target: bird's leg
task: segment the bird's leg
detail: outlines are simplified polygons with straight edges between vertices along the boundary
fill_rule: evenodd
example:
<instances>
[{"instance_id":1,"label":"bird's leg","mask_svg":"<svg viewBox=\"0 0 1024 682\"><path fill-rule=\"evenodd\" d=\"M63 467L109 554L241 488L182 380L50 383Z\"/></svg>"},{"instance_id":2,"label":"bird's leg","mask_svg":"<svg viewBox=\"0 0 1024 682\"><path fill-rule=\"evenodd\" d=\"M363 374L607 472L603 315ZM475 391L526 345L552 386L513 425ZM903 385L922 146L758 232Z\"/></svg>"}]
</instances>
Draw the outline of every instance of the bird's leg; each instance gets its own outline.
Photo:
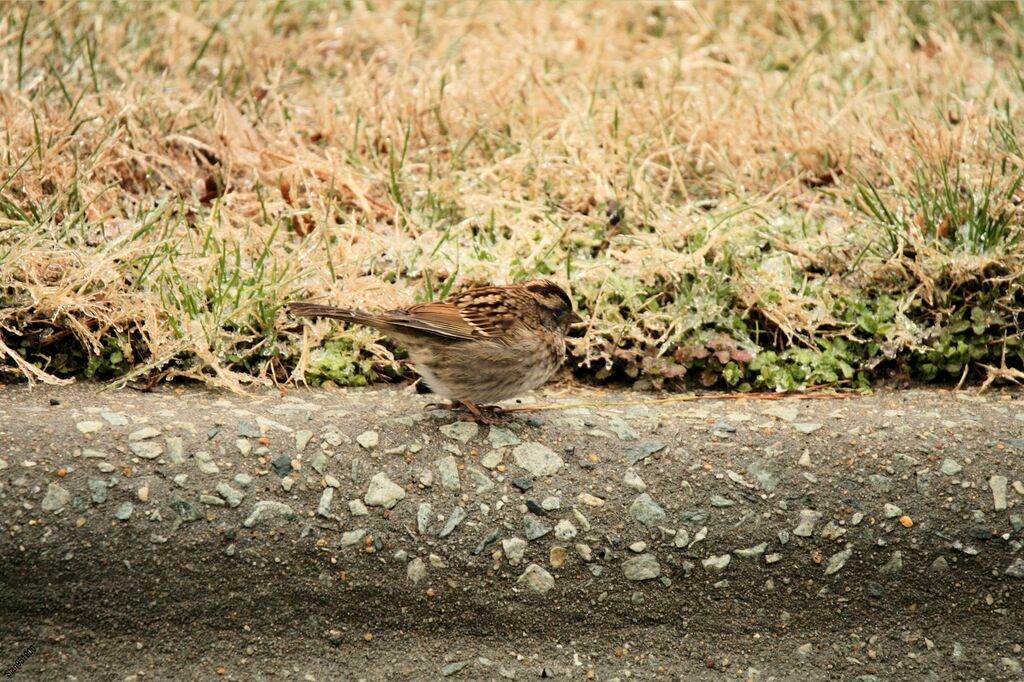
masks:
<instances>
[{"instance_id":1,"label":"bird's leg","mask_svg":"<svg viewBox=\"0 0 1024 682\"><path fill-rule=\"evenodd\" d=\"M473 403L465 401L461 401L461 403L453 403L453 408L457 404L461 404L472 416L473 420L483 424L492 425L506 424L511 421L511 417L503 413L500 407L493 406L484 408L490 414L487 414L478 406Z\"/></svg>"}]
</instances>

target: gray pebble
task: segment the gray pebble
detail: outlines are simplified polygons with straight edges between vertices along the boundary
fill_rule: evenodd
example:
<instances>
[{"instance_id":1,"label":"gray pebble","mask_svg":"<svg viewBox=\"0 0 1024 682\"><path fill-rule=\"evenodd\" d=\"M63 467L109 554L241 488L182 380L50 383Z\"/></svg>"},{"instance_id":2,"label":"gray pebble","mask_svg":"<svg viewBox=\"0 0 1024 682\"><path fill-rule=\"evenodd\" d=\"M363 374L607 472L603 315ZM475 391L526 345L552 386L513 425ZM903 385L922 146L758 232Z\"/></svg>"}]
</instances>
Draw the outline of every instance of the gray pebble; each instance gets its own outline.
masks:
<instances>
[{"instance_id":1,"label":"gray pebble","mask_svg":"<svg viewBox=\"0 0 1024 682\"><path fill-rule=\"evenodd\" d=\"M461 488L457 463L454 457L450 455L439 459L434 462L437 473L438 480L442 487L453 492L459 492Z\"/></svg>"},{"instance_id":2,"label":"gray pebble","mask_svg":"<svg viewBox=\"0 0 1024 682\"><path fill-rule=\"evenodd\" d=\"M962 470L963 467L955 460L950 458L945 458L941 464L940 471L947 476L953 476L959 474Z\"/></svg>"},{"instance_id":3,"label":"gray pebble","mask_svg":"<svg viewBox=\"0 0 1024 682\"><path fill-rule=\"evenodd\" d=\"M349 511L352 516L365 516L369 513L367 508L361 500L353 499L348 502Z\"/></svg>"},{"instance_id":4,"label":"gray pebble","mask_svg":"<svg viewBox=\"0 0 1024 682\"><path fill-rule=\"evenodd\" d=\"M393 508L400 500L405 498L406 494L404 488L390 480L385 472L379 472L372 477L367 491L362 500L369 506L379 506L389 509Z\"/></svg>"},{"instance_id":5,"label":"gray pebble","mask_svg":"<svg viewBox=\"0 0 1024 682\"><path fill-rule=\"evenodd\" d=\"M648 493L642 493L633 502L630 507L630 513L636 520L645 525L651 527L659 525L667 516L663 508L654 501Z\"/></svg>"},{"instance_id":6,"label":"gray pebble","mask_svg":"<svg viewBox=\"0 0 1024 682\"><path fill-rule=\"evenodd\" d=\"M463 507L457 505L453 510L444 526L439 534L439 537L444 538L451 534L455 529L466 517L466 513Z\"/></svg>"},{"instance_id":7,"label":"gray pebble","mask_svg":"<svg viewBox=\"0 0 1024 682\"><path fill-rule=\"evenodd\" d=\"M707 537L708 533L708 527L704 526L694 536L692 540L689 544L689 548L692 549L696 545L701 542Z\"/></svg>"},{"instance_id":8,"label":"gray pebble","mask_svg":"<svg viewBox=\"0 0 1024 682\"><path fill-rule=\"evenodd\" d=\"M340 541L341 546L351 546L357 544L365 537L367 533L365 529L356 529L354 530L342 533Z\"/></svg>"},{"instance_id":9,"label":"gray pebble","mask_svg":"<svg viewBox=\"0 0 1024 682\"><path fill-rule=\"evenodd\" d=\"M294 436L296 451L303 452L313 437L313 432L309 430L300 430L295 432Z\"/></svg>"},{"instance_id":10,"label":"gray pebble","mask_svg":"<svg viewBox=\"0 0 1024 682\"><path fill-rule=\"evenodd\" d=\"M733 554L739 558L748 559L756 559L765 553L767 547L767 543L760 543L760 544L747 548L734 550Z\"/></svg>"},{"instance_id":11,"label":"gray pebble","mask_svg":"<svg viewBox=\"0 0 1024 682\"><path fill-rule=\"evenodd\" d=\"M936 475L927 469L916 472L915 488L919 494L927 496L932 494L932 489L934 481Z\"/></svg>"},{"instance_id":12,"label":"gray pebble","mask_svg":"<svg viewBox=\"0 0 1024 682\"><path fill-rule=\"evenodd\" d=\"M647 553L629 559L622 563L622 567L623 573L627 580L634 581L641 581L659 578L661 574L661 568L654 554Z\"/></svg>"},{"instance_id":13,"label":"gray pebble","mask_svg":"<svg viewBox=\"0 0 1024 682\"><path fill-rule=\"evenodd\" d=\"M531 513L526 513L523 518L524 533L527 540L535 540L551 532L552 527L542 522L539 517Z\"/></svg>"},{"instance_id":14,"label":"gray pebble","mask_svg":"<svg viewBox=\"0 0 1024 682\"><path fill-rule=\"evenodd\" d=\"M903 514L903 510L895 504L890 503L886 503L883 507L883 516L889 519L898 517Z\"/></svg>"},{"instance_id":15,"label":"gray pebble","mask_svg":"<svg viewBox=\"0 0 1024 682\"><path fill-rule=\"evenodd\" d=\"M190 523L198 520L202 517L195 506L190 502L174 496L169 502L169 506L175 513L181 523Z\"/></svg>"},{"instance_id":16,"label":"gray pebble","mask_svg":"<svg viewBox=\"0 0 1024 682\"><path fill-rule=\"evenodd\" d=\"M517 466L527 471L535 478L553 475L559 471L564 465L563 459L545 445L530 442L519 445L512 451L513 460Z\"/></svg>"},{"instance_id":17,"label":"gray pebble","mask_svg":"<svg viewBox=\"0 0 1024 682\"><path fill-rule=\"evenodd\" d=\"M518 489L523 492L530 490L533 486L533 482L530 478L526 477L519 477L515 478L512 478L510 482Z\"/></svg>"},{"instance_id":18,"label":"gray pebble","mask_svg":"<svg viewBox=\"0 0 1024 682\"><path fill-rule=\"evenodd\" d=\"M407 579L414 584L417 584L426 578L427 574L427 569L424 561L420 557L416 557L407 564Z\"/></svg>"},{"instance_id":19,"label":"gray pebble","mask_svg":"<svg viewBox=\"0 0 1024 682\"><path fill-rule=\"evenodd\" d=\"M114 514L115 518L119 520L126 521L130 519L134 510L134 505L129 501L125 501L118 506Z\"/></svg>"},{"instance_id":20,"label":"gray pebble","mask_svg":"<svg viewBox=\"0 0 1024 682\"><path fill-rule=\"evenodd\" d=\"M325 471L329 462L327 455L322 451L315 454L311 463L312 468L319 474L323 474Z\"/></svg>"},{"instance_id":21,"label":"gray pebble","mask_svg":"<svg viewBox=\"0 0 1024 682\"><path fill-rule=\"evenodd\" d=\"M614 417L604 425L621 440L626 441L633 441L638 439L638 434L625 420L620 417Z\"/></svg>"},{"instance_id":22,"label":"gray pebble","mask_svg":"<svg viewBox=\"0 0 1024 682\"><path fill-rule=\"evenodd\" d=\"M509 447L517 445L521 442L518 436L513 432L506 428L491 426L487 437L491 447L496 448Z\"/></svg>"},{"instance_id":23,"label":"gray pebble","mask_svg":"<svg viewBox=\"0 0 1024 682\"><path fill-rule=\"evenodd\" d=\"M104 426L102 421L88 420L86 421L81 421L76 423L76 428L84 435L99 432Z\"/></svg>"},{"instance_id":24,"label":"gray pebble","mask_svg":"<svg viewBox=\"0 0 1024 682\"><path fill-rule=\"evenodd\" d=\"M126 426L128 423L128 419L124 414L115 412L102 412L100 416L112 426Z\"/></svg>"},{"instance_id":25,"label":"gray pebble","mask_svg":"<svg viewBox=\"0 0 1024 682\"><path fill-rule=\"evenodd\" d=\"M379 442L379 434L375 431L369 430L362 433L357 436L356 441L360 446L366 450L372 450L378 446Z\"/></svg>"},{"instance_id":26,"label":"gray pebble","mask_svg":"<svg viewBox=\"0 0 1024 682\"><path fill-rule=\"evenodd\" d=\"M521 538L516 537L508 538L502 540L502 550L510 565L515 566L521 562L524 556L527 546L527 542Z\"/></svg>"},{"instance_id":27,"label":"gray pebble","mask_svg":"<svg viewBox=\"0 0 1024 682\"><path fill-rule=\"evenodd\" d=\"M105 481L94 479L90 479L87 483L93 503L98 505L103 503L107 500L108 494L108 488Z\"/></svg>"},{"instance_id":28,"label":"gray pebble","mask_svg":"<svg viewBox=\"0 0 1024 682\"><path fill-rule=\"evenodd\" d=\"M129 446L130 450L137 456L144 459L155 459L159 457L163 454L164 450L163 446L158 442L148 441L132 442Z\"/></svg>"},{"instance_id":29,"label":"gray pebble","mask_svg":"<svg viewBox=\"0 0 1024 682\"><path fill-rule=\"evenodd\" d=\"M719 573L725 570L731 561L731 555L727 553L728 554L717 555L713 555L701 561L701 563L706 572L713 573Z\"/></svg>"},{"instance_id":30,"label":"gray pebble","mask_svg":"<svg viewBox=\"0 0 1024 682\"><path fill-rule=\"evenodd\" d=\"M428 530L433 512L431 504L426 502L424 502L419 504L416 517L417 523L417 530L420 535L425 534Z\"/></svg>"},{"instance_id":31,"label":"gray pebble","mask_svg":"<svg viewBox=\"0 0 1024 682\"><path fill-rule=\"evenodd\" d=\"M248 421L240 421L236 435L247 438L258 438L263 435L257 425Z\"/></svg>"},{"instance_id":32,"label":"gray pebble","mask_svg":"<svg viewBox=\"0 0 1024 682\"><path fill-rule=\"evenodd\" d=\"M151 426L145 426L129 434L128 439L129 443L142 441L153 438L162 434L159 430Z\"/></svg>"},{"instance_id":33,"label":"gray pebble","mask_svg":"<svg viewBox=\"0 0 1024 682\"><path fill-rule=\"evenodd\" d=\"M279 477L286 477L293 469L290 456L282 454L271 461L271 467Z\"/></svg>"},{"instance_id":34,"label":"gray pebble","mask_svg":"<svg viewBox=\"0 0 1024 682\"><path fill-rule=\"evenodd\" d=\"M292 508L283 503L275 501L257 501L254 505L250 513L243 523L243 527L250 528L262 523L279 519L288 520L295 518L296 514Z\"/></svg>"},{"instance_id":35,"label":"gray pebble","mask_svg":"<svg viewBox=\"0 0 1024 682\"><path fill-rule=\"evenodd\" d=\"M71 496L69 492L58 483L49 483L47 489L47 491L42 501L41 506L42 510L48 512L56 512L64 508L71 500Z\"/></svg>"},{"instance_id":36,"label":"gray pebble","mask_svg":"<svg viewBox=\"0 0 1024 682\"><path fill-rule=\"evenodd\" d=\"M853 553L852 547L847 547L849 548L832 555L829 559L824 574L827 575L833 575L843 568Z\"/></svg>"},{"instance_id":37,"label":"gray pebble","mask_svg":"<svg viewBox=\"0 0 1024 682\"><path fill-rule=\"evenodd\" d=\"M322 491L317 510L318 515L327 518L331 518L331 510L333 502L334 488L328 487Z\"/></svg>"},{"instance_id":38,"label":"gray pebble","mask_svg":"<svg viewBox=\"0 0 1024 682\"><path fill-rule=\"evenodd\" d=\"M492 450L481 457L480 461L481 465L488 469L493 469L500 465L503 459L503 454L501 450Z\"/></svg>"},{"instance_id":39,"label":"gray pebble","mask_svg":"<svg viewBox=\"0 0 1024 682\"><path fill-rule=\"evenodd\" d=\"M445 665L440 669L440 674L444 677L448 677L454 675L467 667L472 663L472 659L468 659L466 660L453 662Z\"/></svg>"},{"instance_id":40,"label":"gray pebble","mask_svg":"<svg viewBox=\"0 0 1024 682\"><path fill-rule=\"evenodd\" d=\"M826 540L834 541L839 539L847 533L846 529L839 526L833 521L829 521L826 525L820 532L820 537Z\"/></svg>"},{"instance_id":41,"label":"gray pebble","mask_svg":"<svg viewBox=\"0 0 1024 682\"><path fill-rule=\"evenodd\" d=\"M469 475L473 480L475 488L475 495L483 495L490 491L494 488L494 483L490 478L486 472L478 467L470 465L466 470Z\"/></svg>"},{"instance_id":42,"label":"gray pebble","mask_svg":"<svg viewBox=\"0 0 1024 682\"><path fill-rule=\"evenodd\" d=\"M711 513L709 509L696 509L698 510L684 511L681 515L681 519L684 523L701 524L708 520Z\"/></svg>"},{"instance_id":43,"label":"gray pebble","mask_svg":"<svg viewBox=\"0 0 1024 682\"><path fill-rule=\"evenodd\" d=\"M573 515L580 527L584 532L589 532L591 529L591 525L588 519L582 512L575 508L573 508Z\"/></svg>"},{"instance_id":44,"label":"gray pebble","mask_svg":"<svg viewBox=\"0 0 1024 682\"><path fill-rule=\"evenodd\" d=\"M1000 475L993 475L989 480L989 485L993 495L993 507L995 511L1003 511L1007 509L1007 491L1008 481L1007 477Z\"/></svg>"},{"instance_id":45,"label":"gray pebble","mask_svg":"<svg viewBox=\"0 0 1024 682\"><path fill-rule=\"evenodd\" d=\"M624 451L625 458L630 465L634 465L638 462L664 449L667 445L660 441L647 441L627 447Z\"/></svg>"},{"instance_id":46,"label":"gray pebble","mask_svg":"<svg viewBox=\"0 0 1024 682\"><path fill-rule=\"evenodd\" d=\"M688 531L685 529L678 529L674 538L673 541L674 546L678 548L685 548L689 544L690 538Z\"/></svg>"},{"instance_id":47,"label":"gray pebble","mask_svg":"<svg viewBox=\"0 0 1024 682\"><path fill-rule=\"evenodd\" d=\"M467 443L478 434L479 428L477 423L469 421L458 421L440 427L439 431L446 436L462 443Z\"/></svg>"},{"instance_id":48,"label":"gray pebble","mask_svg":"<svg viewBox=\"0 0 1024 682\"><path fill-rule=\"evenodd\" d=\"M762 413L768 416L773 416L785 422L793 422L798 418L799 414L798 409L794 407L788 407L784 405L773 405L762 411Z\"/></svg>"},{"instance_id":49,"label":"gray pebble","mask_svg":"<svg viewBox=\"0 0 1024 682\"><path fill-rule=\"evenodd\" d=\"M885 493L891 492L893 485L893 480L891 477L880 474L873 474L868 477L868 479L872 486L880 492Z\"/></svg>"},{"instance_id":50,"label":"gray pebble","mask_svg":"<svg viewBox=\"0 0 1024 682\"><path fill-rule=\"evenodd\" d=\"M898 550L895 550L887 563L880 567L879 572L885 574L892 574L899 573L902 569L903 565L902 556L902 552Z\"/></svg>"},{"instance_id":51,"label":"gray pebble","mask_svg":"<svg viewBox=\"0 0 1024 682\"><path fill-rule=\"evenodd\" d=\"M628 469L623 476L623 484L635 491L641 493L646 490L646 484L638 474L632 469Z\"/></svg>"},{"instance_id":52,"label":"gray pebble","mask_svg":"<svg viewBox=\"0 0 1024 682\"><path fill-rule=\"evenodd\" d=\"M488 547L502 537L502 532L498 529L493 529L488 535L481 539L473 551L473 555L479 555Z\"/></svg>"},{"instance_id":53,"label":"gray pebble","mask_svg":"<svg viewBox=\"0 0 1024 682\"><path fill-rule=\"evenodd\" d=\"M764 491L769 493L774 491L778 485L778 477L775 467L763 460L755 460L748 465L747 469L747 473L758 481Z\"/></svg>"},{"instance_id":54,"label":"gray pebble","mask_svg":"<svg viewBox=\"0 0 1024 682\"><path fill-rule=\"evenodd\" d=\"M329 425L322 430L321 435L323 442L330 446L336 447L346 442L352 442L349 438L343 434L334 425Z\"/></svg>"},{"instance_id":55,"label":"gray pebble","mask_svg":"<svg viewBox=\"0 0 1024 682\"><path fill-rule=\"evenodd\" d=\"M216 463L213 462L209 454L205 452L198 452L194 455L198 462L198 468L203 473L212 475L214 474L218 474L220 470Z\"/></svg>"},{"instance_id":56,"label":"gray pebble","mask_svg":"<svg viewBox=\"0 0 1024 682\"><path fill-rule=\"evenodd\" d=\"M173 436L165 439L166 446L168 455L172 462L176 464L181 464L185 462L186 458L183 439L181 437Z\"/></svg>"},{"instance_id":57,"label":"gray pebble","mask_svg":"<svg viewBox=\"0 0 1024 682\"><path fill-rule=\"evenodd\" d=\"M217 485L216 490L220 496L224 499L231 508L235 508L240 505L244 497L243 493L233 488L226 483L221 483Z\"/></svg>"},{"instance_id":58,"label":"gray pebble","mask_svg":"<svg viewBox=\"0 0 1024 682\"><path fill-rule=\"evenodd\" d=\"M564 519L557 522L554 529L555 536L558 540L567 542L573 540L577 535L577 528L569 521Z\"/></svg>"},{"instance_id":59,"label":"gray pebble","mask_svg":"<svg viewBox=\"0 0 1024 682\"><path fill-rule=\"evenodd\" d=\"M802 509L799 514L799 524L793 529L792 533L799 537L812 537L815 526L822 516L822 512L806 509Z\"/></svg>"},{"instance_id":60,"label":"gray pebble","mask_svg":"<svg viewBox=\"0 0 1024 682\"><path fill-rule=\"evenodd\" d=\"M545 594L555 587L555 578L546 570L542 567L536 564L531 564L526 567L524 572L517 580L517 584L524 585L532 591L541 594Z\"/></svg>"}]
</instances>

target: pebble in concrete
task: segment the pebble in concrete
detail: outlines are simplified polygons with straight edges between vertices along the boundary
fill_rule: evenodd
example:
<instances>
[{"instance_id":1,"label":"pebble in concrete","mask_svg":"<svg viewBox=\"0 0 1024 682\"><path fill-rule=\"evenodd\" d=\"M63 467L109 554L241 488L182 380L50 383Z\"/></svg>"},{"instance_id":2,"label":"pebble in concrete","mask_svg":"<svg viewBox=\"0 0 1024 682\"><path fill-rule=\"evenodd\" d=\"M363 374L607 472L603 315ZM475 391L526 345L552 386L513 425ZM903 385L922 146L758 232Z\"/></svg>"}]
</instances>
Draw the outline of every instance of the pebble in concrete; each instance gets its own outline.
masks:
<instances>
[{"instance_id":1,"label":"pebble in concrete","mask_svg":"<svg viewBox=\"0 0 1024 682\"><path fill-rule=\"evenodd\" d=\"M390 480L385 472L379 472L372 477L367 491L362 500L369 506L379 506L389 509L393 508L397 503L406 496L405 489Z\"/></svg>"},{"instance_id":2,"label":"pebble in concrete","mask_svg":"<svg viewBox=\"0 0 1024 682\"><path fill-rule=\"evenodd\" d=\"M644 581L658 578L661 574L661 568L654 554L647 553L626 560L622 565L623 573L627 580L634 581Z\"/></svg>"},{"instance_id":3,"label":"pebble in concrete","mask_svg":"<svg viewBox=\"0 0 1024 682\"><path fill-rule=\"evenodd\" d=\"M989 484L993 497L993 507L995 511L1003 511L1007 509L1007 499L1008 481L1007 477L1000 475L993 475L989 480Z\"/></svg>"},{"instance_id":4,"label":"pebble in concrete","mask_svg":"<svg viewBox=\"0 0 1024 682\"><path fill-rule=\"evenodd\" d=\"M295 518L296 514L294 510L286 504L275 501L257 501L247 518L243 521L243 527L250 528L269 521L281 519L288 520Z\"/></svg>"},{"instance_id":5,"label":"pebble in concrete","mask_svg":"<svg viewBox=\"0 0 1024 682\"><path fill-rule=\"evenodd\" d=\"M822 512L806 509L800 510L799 522L792 532L795 535L801 537L812 537L815 526L822 516Z\"/></svg>"},{"instance_id":6,"label":"pebble in concrete","mask_svg":"<svg viewBox=\"0 0 1024 682\"><path fill-rule=\"evenodd\" d=\"M513 460L517 466L527 471L536 478L553 475L559 471L564 465L563 460L548 447L538 443L525 443L516 447L513 451Z\"/></svg>"},{"instance_id":7,"label":"pebble in concrete","mask_svg":"<svg viewBox=\"0 0 1024 682\"><path fill-rule=\"evenodd\" d=\"M542 567L536 564L530 564L518 579L516 584L524 585L533 592L545 594L555 587L555 578L546 570Z\"/></svg>"}]
</instances>

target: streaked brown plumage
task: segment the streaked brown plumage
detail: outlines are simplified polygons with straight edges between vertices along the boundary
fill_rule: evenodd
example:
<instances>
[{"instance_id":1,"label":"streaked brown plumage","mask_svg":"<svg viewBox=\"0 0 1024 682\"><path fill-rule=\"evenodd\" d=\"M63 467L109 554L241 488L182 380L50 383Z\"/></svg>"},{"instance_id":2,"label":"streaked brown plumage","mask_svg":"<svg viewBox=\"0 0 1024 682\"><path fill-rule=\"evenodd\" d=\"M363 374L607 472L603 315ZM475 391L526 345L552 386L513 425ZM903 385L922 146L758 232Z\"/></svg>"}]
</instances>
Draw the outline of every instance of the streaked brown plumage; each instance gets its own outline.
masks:
<instances>
[{"instance_id":1,"label":"streaked brown plumage","mask_svg":"<svg viewBox=\"0 0 1024 682\"><path fill-rule=\"evenodd\" d=\"M289 303L289 309L296 315L308 317L328 317L379 328L408 349L411 362L433 392L464 406L480 421L493 422L477 406L508 399L543 385L558 369L565 358L565 335L571 325L581 321L565 291L549 280L532 280L519 284L470 289L444 301L420 304L404 309L375 314L302 302Z\"/></svg>"}]
</instances>

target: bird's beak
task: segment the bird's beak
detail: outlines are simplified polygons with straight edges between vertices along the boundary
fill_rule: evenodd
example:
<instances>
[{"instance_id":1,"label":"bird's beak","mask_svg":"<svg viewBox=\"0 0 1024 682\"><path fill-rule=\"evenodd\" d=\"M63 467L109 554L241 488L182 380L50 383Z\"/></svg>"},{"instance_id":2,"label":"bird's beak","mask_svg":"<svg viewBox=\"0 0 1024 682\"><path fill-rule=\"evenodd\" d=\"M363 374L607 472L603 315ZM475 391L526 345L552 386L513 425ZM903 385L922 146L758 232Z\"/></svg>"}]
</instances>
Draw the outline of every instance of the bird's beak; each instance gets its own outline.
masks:
<instances>
[{"instance_id":1,"label":"bird's beak","mask_svg":"<svg viewBox=\"0 0 1024 682\"><path fill-rule=\"evenodd\" d=\"M574 311L572 311L569 321L569 325L581 324L585 320L578 314Z\"/></svg>"}]
</instances>

